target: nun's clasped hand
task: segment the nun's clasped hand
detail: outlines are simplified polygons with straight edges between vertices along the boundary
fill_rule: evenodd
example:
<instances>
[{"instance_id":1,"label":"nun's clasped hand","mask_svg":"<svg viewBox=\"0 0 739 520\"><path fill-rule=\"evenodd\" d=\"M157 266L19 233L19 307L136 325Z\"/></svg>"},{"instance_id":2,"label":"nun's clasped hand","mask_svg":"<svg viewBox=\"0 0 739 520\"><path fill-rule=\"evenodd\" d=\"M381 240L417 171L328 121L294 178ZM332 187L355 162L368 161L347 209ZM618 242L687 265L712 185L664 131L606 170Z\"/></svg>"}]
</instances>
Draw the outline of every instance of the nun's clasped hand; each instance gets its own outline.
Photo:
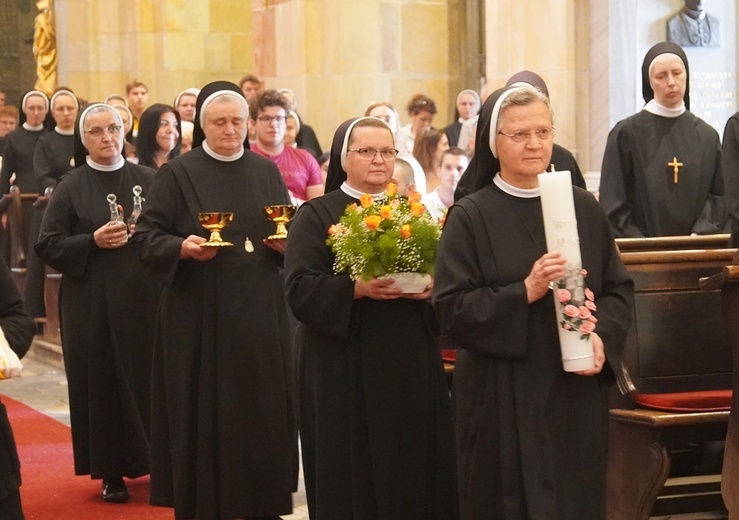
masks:
<instances>
[{"instance_id":1,"label":"nun's clasped hand","mask_svg":"<svg viewBox=\"0 0 739 520\"><path fill-rule=\"evenodd\" d=\"M528 304L540 299L550 290L550 283L558 280L564 276L566 260L558 251L551 253L546 253L535 261L529 274L524 281L526 287Z\"/></svg>"},{"instance_id":2,"label":"nun's clasped hand","mask_svg":"<svg viewBox=\"0 0 739 520\"><path fill-rule=\"evenodd\" d=\"M395 282L391 279L380 279L374 278L366 282L360 279L355 281L354 294L354 298L368 297L373 299L386 300L399 298L403 296L403 292L400 288L391 287Z\"/></svg>"},{"instance_id":3,"label":"nun's clasped hand","mask_svg":"<svg viewBox=\"0 0 739 520\"><path fill-rule=\"evenodd\" d=\"M126 224L119 222L108 222L93 232L93 238L98 248L105 249L115 249L125 245L128 241L128 230Z\"/></svg>"}]
</instances>

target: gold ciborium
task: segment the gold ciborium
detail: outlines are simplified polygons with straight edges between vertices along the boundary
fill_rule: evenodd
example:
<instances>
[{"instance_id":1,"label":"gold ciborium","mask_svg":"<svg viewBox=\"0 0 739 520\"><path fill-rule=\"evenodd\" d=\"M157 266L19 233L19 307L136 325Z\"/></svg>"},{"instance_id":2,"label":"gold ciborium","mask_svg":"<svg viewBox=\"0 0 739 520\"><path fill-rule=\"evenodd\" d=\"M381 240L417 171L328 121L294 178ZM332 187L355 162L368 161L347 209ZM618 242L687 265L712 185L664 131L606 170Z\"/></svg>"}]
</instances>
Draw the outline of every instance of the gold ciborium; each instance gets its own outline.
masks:
<instances>
[{"instance_id":1,"label":"gold ciborium","mask_svg":"<svg viewBox=\"0 0 739 520\"><path fill-rule=\"evenodd\" d=\"M198 218L202 226L212 232L208 241L200 244L201 247L215 247L232 246L232 243L223 240L220 233L233 219L233 212L205 212L201 213L198 213Z\"/></svg>"},{"instance_id":2,"label":"gold ciborium","mask_svg":"<svg viewBox=\"0 0 739 520\"><path fill-rule=\"evenodd\" d=\"M286 225L294 216L296 209L296 205L271 205L263 207L266 214L272 221L276 223L276 233L266 238L270 240L283 239L287 238L287 230Z\"/></svg>"}]
</instances>

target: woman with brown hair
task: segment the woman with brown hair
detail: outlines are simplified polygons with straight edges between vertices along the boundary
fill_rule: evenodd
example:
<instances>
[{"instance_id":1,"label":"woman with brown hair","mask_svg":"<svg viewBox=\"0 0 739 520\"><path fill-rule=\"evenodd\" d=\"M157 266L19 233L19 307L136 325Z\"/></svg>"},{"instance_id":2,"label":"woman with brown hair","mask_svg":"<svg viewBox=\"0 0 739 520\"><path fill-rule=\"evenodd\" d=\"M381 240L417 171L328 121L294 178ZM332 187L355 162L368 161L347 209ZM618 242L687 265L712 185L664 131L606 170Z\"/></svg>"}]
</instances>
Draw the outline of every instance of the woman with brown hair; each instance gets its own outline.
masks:
<instances>
[{"instance_id":1,"label":"woman with brown hair","mask_svg":"<svg viewBox=\"0 0 739 520\"><path fill-rule=\"evenodd\" d=\"M407 107L411 122L396 131L396 145L399 152L399 157L403 158L412 157L415 139L423 129L431 126L437 110L434 100L423 94L416 94L411 99Z\"/></svg>"},{"instance_id":2,"label":"woman with brown hair","mask_svg":"<svg viewBox=\"0 0 739 520\"><path fill-rule=\"evenodd\" d=\"M448 139L445 133L434 128L426 128L421 130L414 143L413 154L423 170L425 178L425 190L421 191L422 194L431 192L435 190L439 183L439 179L436 173L436 169L440 165L442 156L449 147Z\"/></svg>"}]
</instances>

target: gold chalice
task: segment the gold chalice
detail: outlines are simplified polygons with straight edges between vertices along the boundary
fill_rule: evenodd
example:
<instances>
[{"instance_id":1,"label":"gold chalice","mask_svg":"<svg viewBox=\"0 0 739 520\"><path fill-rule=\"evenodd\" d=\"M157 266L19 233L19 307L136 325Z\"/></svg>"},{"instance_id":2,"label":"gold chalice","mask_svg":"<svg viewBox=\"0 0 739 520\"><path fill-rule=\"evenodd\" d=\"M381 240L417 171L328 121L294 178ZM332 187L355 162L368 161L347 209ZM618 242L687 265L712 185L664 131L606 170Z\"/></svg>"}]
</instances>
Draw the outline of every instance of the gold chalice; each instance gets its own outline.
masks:
<instances>
[{"instance_id":1,"label":"gold chalice","mask_svg":"<svg viewBox=\"0 0 739 520\"><path fill-rule=\"evenodd\" d=\"M295 205L271 205L263 207L266 214L272 221L276 223L276 233L266 238L270 240L283 239L287 238L287 230L286 225L293 217L297 208Z\"/></svg>"},{"instance_id":2,"label":"gold chalice","mask_svg":"<svg viewBox=\"0 0 739 520\"><path fill-rule=\"evenodd\" d=\"M232 246L232 242L223 241L220 233L233 219L233 212L205 212L201 213L198 213L198 218L202 226L212 232L208 241L200 244L201 247L215 247Z\"/></svg>"}]
</instances>

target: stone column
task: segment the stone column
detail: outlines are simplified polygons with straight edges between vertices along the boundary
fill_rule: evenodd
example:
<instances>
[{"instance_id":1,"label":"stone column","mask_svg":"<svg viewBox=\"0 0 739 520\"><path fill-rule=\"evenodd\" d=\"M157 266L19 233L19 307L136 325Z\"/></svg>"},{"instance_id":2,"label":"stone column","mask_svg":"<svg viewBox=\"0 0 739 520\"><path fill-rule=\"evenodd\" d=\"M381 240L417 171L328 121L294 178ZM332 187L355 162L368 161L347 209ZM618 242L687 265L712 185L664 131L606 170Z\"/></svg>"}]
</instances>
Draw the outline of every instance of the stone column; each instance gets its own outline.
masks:
<instances>
[{"instance_id":1,"label":"stone column","mask_svg":"<svg viewBox=\"0 0 739 520\"><path fill-rule=\"evenodd\" d=\"M148 85L150 102L172 103L177 93L188 87L199 87L213 79L225 79L237 82L244 73L253 70L253 55L251 25L251 4L238 0L110 0L103 2L88 0L56 0L58 41L60 60L60 84L69 85L82 96L92 100L100 100L112 93L124 93L125 84L134 76Z\"/></svg>"},{"instance_id":2,"label":"stone column","mask_svg":"<svg viewBox=\"0 0 739 520\"><path fill-rule=\"evenodd\" d=\"M251 0L253 21L256 75L264 79L267 88L291 88L296 94L300 116L315 129L322 147L328 150L334 130L344 120L361 114L372 101L383 100L392 102L398 110L403 124L409 120L405 107L413 93L424 93L436 101L439 111L433 125L441 128L449 123L455 92L450 92L450 62L449 1L443 0Z\"/></svg>"},{"instance_id":3,"label":"stone column","mask_svg":"<svg viewBox=\"0 0 739 520\"><path fill-rule=\"evenodd\" d=\"M588 59L587 44L589 9L587 0L554 0L547 2L512 2L505 0L486 0L487 34L487 69L488 93L501 87L513 73L526 69L540 74L547 84L555 116L556 135L554 140L574 153L582 169L587 170L588 159L587 132L578 129L587 128L588 108Z\"/></svg>"}]
</instances>

